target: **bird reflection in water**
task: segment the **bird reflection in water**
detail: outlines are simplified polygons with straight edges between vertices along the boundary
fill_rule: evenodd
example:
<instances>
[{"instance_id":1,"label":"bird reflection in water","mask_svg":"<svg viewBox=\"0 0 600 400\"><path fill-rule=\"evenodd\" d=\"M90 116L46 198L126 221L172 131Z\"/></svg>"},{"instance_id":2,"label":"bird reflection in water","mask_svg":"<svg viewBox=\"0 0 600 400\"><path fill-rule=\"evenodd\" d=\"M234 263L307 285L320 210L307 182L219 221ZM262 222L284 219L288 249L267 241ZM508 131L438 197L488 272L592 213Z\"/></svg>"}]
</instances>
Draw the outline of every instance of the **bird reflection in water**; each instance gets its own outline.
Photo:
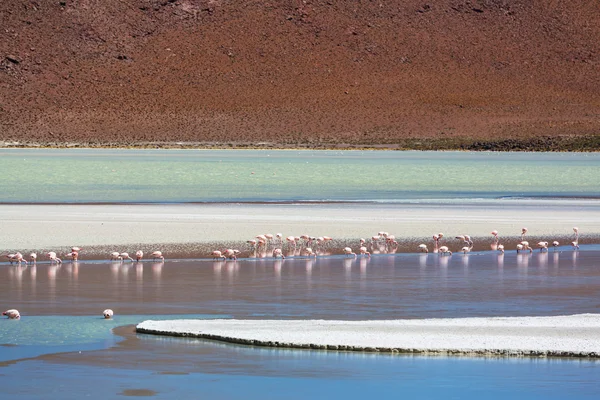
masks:
<instances>
[{"instance_id":1,"label":"bird reflection in water","mask_svg":"<svg viewBox=\"0 0 600 400\"><path fill-rule=\"evenodd\" d=\"M537 253L537 258L538 264L540 269L544 270L547 269L548 263L548 251L544 252Z\"/></svg>"},{"instance_id":2,"label":"bird reflection in water","mask_svg":"<svg viewBox=\"0 0 600 400\"><path fill-rule=\"evenodd\" d=\"M164 266L164 262L162 261L160 262L153 262L151 266L152 274L154 279L158 281L162 280L161 279L163 266Z\"/></svg>"},{"instance_id":3,"label":"bird reflection in water","mask_svg":"<svg viewBox=\"0 0 600 400\"><path fill-rule=\"evenodd\" d=\"M143 262L136 262L135 265L136 275L136 279L138 282L142 282L143 281L143 277L144 269Z\"/></svg>"},{"instance_id":4,"label":"bird reflection in water","mask_svg":"<svg viewBox=\"0 0 600 400\"><path fill-rule=\"evenodd\" d=\"M423 254L419 254L419 266L421 269L425 269L427 265L427 260L428 254L426 253L421 253Z\"/></svg>"}]
</instances>

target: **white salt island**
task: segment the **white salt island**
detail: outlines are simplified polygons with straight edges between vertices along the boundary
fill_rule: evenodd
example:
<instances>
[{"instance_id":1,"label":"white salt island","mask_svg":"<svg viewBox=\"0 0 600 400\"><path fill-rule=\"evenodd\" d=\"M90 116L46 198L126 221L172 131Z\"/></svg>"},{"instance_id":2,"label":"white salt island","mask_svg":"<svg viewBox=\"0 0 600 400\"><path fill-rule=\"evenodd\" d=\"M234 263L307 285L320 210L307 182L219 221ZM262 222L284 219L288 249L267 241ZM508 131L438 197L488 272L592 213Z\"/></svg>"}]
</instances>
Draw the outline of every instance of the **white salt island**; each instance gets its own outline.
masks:
<instances>
[{"instance_id":1,"label":"white salt island","mask_svg":"<svg viewBox=\"0 0 600 400\"><path fill-rule=\"evenodd\" d=\"M600 357L600 314L580 314L568 316L536 317L508 317L402 320L343 321L329 320L237 320L233 319L145 321L136 326L137 333L203 338L238 344L275 347L351 351L453 355L476 355L562 357Z\"/></svg>"}]
</instances>

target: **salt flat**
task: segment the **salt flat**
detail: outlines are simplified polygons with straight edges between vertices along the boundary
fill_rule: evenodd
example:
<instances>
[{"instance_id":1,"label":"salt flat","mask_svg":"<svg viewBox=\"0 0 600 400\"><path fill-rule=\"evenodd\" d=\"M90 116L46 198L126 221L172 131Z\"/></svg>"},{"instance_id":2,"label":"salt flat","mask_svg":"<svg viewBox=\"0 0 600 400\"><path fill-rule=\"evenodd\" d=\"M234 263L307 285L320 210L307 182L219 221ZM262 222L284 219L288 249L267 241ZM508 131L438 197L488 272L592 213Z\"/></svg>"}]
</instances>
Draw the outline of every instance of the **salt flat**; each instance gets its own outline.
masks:
<instances>
[{"instance_id":1,"label":"salt flat","mask_svg":"<svg viewBox=\"0 0 600 400\"><path fill-rule=\"evenodd\" d=\"M531 235L573 235L572 226L578 226L583 235L600 235L600 203L596 200L489 200L447 204L374 204L356 203L294 204L104 204L17 205L0 204L0 250L47 248L58 246L116 245L134 243L187 243L229 241L245 241L259 234L280 232L285 236L307 234L315 236L327 235L336 238L367 238L380 231L387 231L399 238L420 238L429 242L433 233L443 232L452 237L459 234L490 238L490 230L497 229L501 237L518 236L522 227L528 227Z\"/></svg>"},{"instance_id":2,"label":"salt flat","mask_svg":"<svg viewBox=\"0 0 600 400\"><path fill-rule=\"evenodd\" d=\"M341 350L428 353L558 356L579 356L596 357L600 355L600 314L581 314L566 316L538 317L509 317L370 321L298 320L191 320L145 321L137 326L137 332L177 336L187 336L207 338L237 343L278 347L309 348Z\"/></svg>"}]
</instances>

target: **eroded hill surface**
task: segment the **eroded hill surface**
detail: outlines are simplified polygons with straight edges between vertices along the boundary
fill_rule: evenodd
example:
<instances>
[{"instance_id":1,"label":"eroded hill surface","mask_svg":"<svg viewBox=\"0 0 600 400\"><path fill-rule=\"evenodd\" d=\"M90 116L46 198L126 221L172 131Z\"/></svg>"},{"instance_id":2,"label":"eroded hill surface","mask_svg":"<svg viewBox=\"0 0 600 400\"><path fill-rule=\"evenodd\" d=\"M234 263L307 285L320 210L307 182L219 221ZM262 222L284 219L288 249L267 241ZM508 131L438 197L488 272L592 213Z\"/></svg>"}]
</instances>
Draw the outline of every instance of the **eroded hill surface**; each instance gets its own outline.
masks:
<instances>
[{"instance_id":1,"label":"eroded hill surface","mask_svg":"<svg viewBox=\"0 0 600 400\"><path fill-rule=\"evenodd\" d=\"M0 4L0 140L44 144L73 142L94 145L190 142L203 145L218 143L319 147L340 144L364 146L433 143L444 144L477 143L486 146L532 143L534 147L582 139L593 147L600 134L600 2L591 0L555 1L527 0L352 1L102 0L3 0Z\"/></svg>"}]
</instances>

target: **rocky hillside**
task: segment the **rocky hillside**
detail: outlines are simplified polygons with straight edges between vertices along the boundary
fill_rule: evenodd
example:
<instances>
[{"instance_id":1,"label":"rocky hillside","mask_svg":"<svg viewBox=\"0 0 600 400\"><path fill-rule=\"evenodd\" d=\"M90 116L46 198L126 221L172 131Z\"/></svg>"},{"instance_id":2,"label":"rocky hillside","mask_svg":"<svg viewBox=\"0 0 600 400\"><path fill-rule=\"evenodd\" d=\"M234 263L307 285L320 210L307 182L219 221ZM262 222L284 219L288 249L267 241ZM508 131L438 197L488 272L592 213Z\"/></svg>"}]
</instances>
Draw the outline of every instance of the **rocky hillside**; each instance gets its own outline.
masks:
<instances>
[{"instance_id":1,"label":"rocky hillside","mask_svg":"<svg viewBox=\"0 0 600 400\"><path fill-rule=\"evenodd\" d=\"M0 2L0 141L47 145L73 143L99 145L191 142L195 144L263 145L325 147L340 144L389 147L430 143L437 147L478 144L483 147L537 145L583 140L594 148L600 136L600 2L593 0L547 1L537 0L331 1L261 0L4 0Z\"/></svg>"}]
</instances>

